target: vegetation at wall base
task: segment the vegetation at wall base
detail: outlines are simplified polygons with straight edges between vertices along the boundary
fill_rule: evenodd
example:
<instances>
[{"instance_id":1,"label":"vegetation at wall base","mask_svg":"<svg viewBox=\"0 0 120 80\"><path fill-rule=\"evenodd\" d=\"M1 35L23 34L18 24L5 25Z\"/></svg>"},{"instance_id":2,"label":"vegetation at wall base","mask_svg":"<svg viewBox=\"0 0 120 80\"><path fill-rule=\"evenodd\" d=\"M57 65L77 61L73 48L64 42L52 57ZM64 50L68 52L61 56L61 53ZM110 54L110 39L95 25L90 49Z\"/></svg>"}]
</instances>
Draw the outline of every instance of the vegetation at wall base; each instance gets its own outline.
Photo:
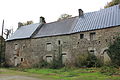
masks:
<instances>
[{"instance_id":1,"label":"vegetation at wall base","mask_svg":"<svg viewBox=\"0 0 120 80\"><path fill-rule=\"evenodd\" d=\"M109 50L108 48L109 54L108 53L109 57L110 55L111 61L112 66L119 67L120 65L120 37L116 37L115 41L110 45Z\"/></svg>"},{"instance_id":2,"label":"vegetation at wall base","mask_svg":"<svg viewBox=\"0 0 120 80\"><path fill-rule=\"evenodd\" d=\"M100 72L103 74L111 76L112 75L117 74L117 68L116 68L113 66L104 66L100 68Z\"/></svg>"},{"instance_id":3,"label":"vegetation at wall base","mask_svg":"<svg viewBox=\"0 0 120 80\"><path fill-rule=\"evenodd\" d=\"M79 54L81 55L77 56L76 61L76 67L84 67L88 68L93 67L101 67L103 64L100 59L98 59L94 54L88 53L84 53L86 54Z\"/></svg>"}]
</instances>

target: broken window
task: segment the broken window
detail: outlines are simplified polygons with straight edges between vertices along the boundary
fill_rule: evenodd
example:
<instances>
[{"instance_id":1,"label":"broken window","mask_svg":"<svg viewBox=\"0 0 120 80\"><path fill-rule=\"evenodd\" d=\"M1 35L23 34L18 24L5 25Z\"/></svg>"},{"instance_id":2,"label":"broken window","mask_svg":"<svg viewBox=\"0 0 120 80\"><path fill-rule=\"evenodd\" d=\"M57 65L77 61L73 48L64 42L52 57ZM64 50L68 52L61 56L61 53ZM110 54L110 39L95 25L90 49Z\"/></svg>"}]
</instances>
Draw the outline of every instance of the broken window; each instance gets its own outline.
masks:
<instances>
[{"instance_id":1,"label":"broken window","mask_svg":"<svg viewBox=\"0 0 120 80\"><path fill-rule=\"evenodd\" d=\"M96 53L96 49L92 47L90 47L89 46L88 51L90 54L95 54Z\"/></svg>"},{"instance_id":2,"label":"broken window","mask_svg":"<svg viewBox=\"0 0 120 80\"><path fill-rule=\"evenodd\" d=\"M49 63L51 63L53 60L52 56L46 56L46 61Z\"/></svg>"},{"instance_id":3,"label":"broken window","mask_svg":"<svg viewBox=\"0 0 120 80\"><path fill-rule=\"evenodd\" d=\"M24 60L24 58L21 58L21 62L25 61Z\"/></svg>"},{"instance_id":4,"label":"broken window","mask_svg":"<svg viewBox=\"0 0 120 80\"><path fill-rule=\"evenodd\" d=\"M83 39L84 38L84 34L80 34L80 39Z\"/></svg>"},{"instance_id":5,"label":"broken window","mask_svg":"<svg viewBox=\"0 0 120 80\"><path fill-rule=\"evenodd\" d=\"M95 51L94 50L90 50L89 53L94 54Z\"/></svg>"},{"instance_id":6,"label":"broken window","mask_svg":"<svg viewBox=\"0 0 120 80\"><path fill-rule=\"evenodd\" d=\"M15 44L15 50L19 49L18 48L18 44Z\"/></svg>"},{"instance_id":7,"label":"broken window","mask_svg":"<svg viewBox=\"0 0 120 80\"><path fill-rule=\"evenodd\" d=\"M62 63L65 64L67 60L67 56L66 53L62 53Z\"/></svg>"},{"instance_id":8,"label":"broken window","mask_svg":"<svg viewBox=\"0 0 120 80\"><path fill-rule=\"evenodd\" d=\"M96 34L97 33L93 32L91 33L90 34L90 40L95 40L96 36Z\"/></svg>"},{"instance_id":9,"label":"broken window","mask_svg":"<svg viewBox=\"0 0 120 80\"><path fill-rule=\"evenodd\" d=\"M25 47L25 44L23 44L22 49L26 48Z\"/></svg>"},{"instance_id":10,"label":"broken window","mask_svg":"<svg viewBox=\"0 0 120 80\"><path fill-rule=\"evenodd\" d=\"M102 59L104 63L109 62L111 60L109 55L107 54L111 53L107 50L104 50L102 54L101 55L101 59Z\"/></svg>"},{"instance_id":11,"label":"broken window","mask_svg":"<svg viewBox=\"0 0 120 80\"><path fill-rule=\"evenodd\" d=\"M52 50L52 46L51 43L47 43L47 51L51 51Z\"/></svg>"},{"instance_id":12,"label":"broken window","mask_svg":"<svg viewBox=\"0 0 120 80\"><path fill-rule=\"evenodd\" d=\"M61 43L60 39L59 41L58 39L58 45L62 44Z\"/></svg>"}]
</instances>

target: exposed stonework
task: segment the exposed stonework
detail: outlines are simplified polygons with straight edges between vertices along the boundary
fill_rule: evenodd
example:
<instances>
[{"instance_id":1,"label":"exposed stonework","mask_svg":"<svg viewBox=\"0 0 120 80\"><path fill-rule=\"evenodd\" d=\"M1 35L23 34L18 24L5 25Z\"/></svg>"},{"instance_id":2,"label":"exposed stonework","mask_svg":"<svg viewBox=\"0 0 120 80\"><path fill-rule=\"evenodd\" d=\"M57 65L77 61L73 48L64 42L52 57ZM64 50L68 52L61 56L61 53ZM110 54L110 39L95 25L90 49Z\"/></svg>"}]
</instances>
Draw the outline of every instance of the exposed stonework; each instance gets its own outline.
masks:
<instances>
[{"instance_id":1,"label":"exposed stonework","mask_svg":"<svg viewBox=\"0 0 120 80\"><path fill-rule=\"evenodd\" d=\"M0 64L4 62L5 58L5 40L1 35L0 37Z\"/></svg>"},{"instance_id":2,"label":"exposed stonework","mask_svg":"<svg viewBox=\"0 0 120 80\"><path fill-rule=\"evenodd\" d=\"M62 52L64 56L64 60L66 56L68 62L74 63L75 61L76 56L82 53L84 54L88 52L93 53L97 56L101 57L104 56L103 58L104 61L108 61L109 59L109 58L106 53L107 52L103 52L109 47L109 44L113 41L115 37L120 31L120 27L111 27L113 28L108 28L104 29L89 31L76 33L68 35L57 36L47 37L32 39L16 40L12 41L8 41L6 44L6 62L10 65L15 66L20 65L24 67L30 67L36 64L43 60L41 59L47 60L46 57L47 56L49 57L48 59L48 60L52 59L50 57L54 57L53 56L58 54L59 50L59 45L63 46L62 47ZM84 34L83 39L80 39L80 34ZM47 47L47 43L51 45L48 46L50 48L48 52ZM92 38L90 38L90 34L92 33ZM95 39L92 39L93 38ZM91 39L93 40L90 40Z\"/></svg>"}]
</instances>

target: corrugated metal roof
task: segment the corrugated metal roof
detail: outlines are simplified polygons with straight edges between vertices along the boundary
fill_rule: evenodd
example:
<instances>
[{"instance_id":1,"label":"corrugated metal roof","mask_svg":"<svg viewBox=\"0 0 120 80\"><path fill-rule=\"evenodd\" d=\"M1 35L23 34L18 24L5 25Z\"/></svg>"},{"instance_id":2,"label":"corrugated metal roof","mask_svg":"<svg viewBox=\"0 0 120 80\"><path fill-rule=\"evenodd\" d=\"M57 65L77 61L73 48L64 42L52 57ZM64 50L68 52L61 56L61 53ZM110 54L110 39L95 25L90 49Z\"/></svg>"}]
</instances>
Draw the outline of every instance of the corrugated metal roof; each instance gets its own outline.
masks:
<instances>
[{"instance_id":1,"label":"corrugated metal roof","mask_svg":"<svg viewBox=\"0 0 120 80\"><path fill-rule=\"evenodd\" d=\"M14 32L14 33L11 37L7 39L7 41L10 40L19 39L30 38L32 34L33 34L40 24L38 23L34 24L32 24L24 26L22 26Z\"/></svg>"},{"instance_id":2,"label":"corrugated metal roof","mask_svg":"<svg viewBox=\"0 0 120 80\"><path fill-rule=\"evenodd\" d=\"M40 28L38 28L40 24L39 23L37 24L33 24L25 26L23 26L20 28L8 39L7 40L21 39L26 38L30 38L31 36L34 38L41 37L50 36L59 35L68 34L84 31L86 31L98 29L106 28L120 25L120 10L119 5L115 5L115 6L108 8L93 12L83 14L85 15L80 17L76 17L60 21L53 22L51 23L47 23L43 25L42 24ZM37 31L35 30L38 29L40 30L36 30L39 32L37 33L33 36L31 35Z\"/></svg>"},{"instance_id":3,"label":"corrugated metal roof","mask_svg":"<svg viewBox=\"0 0 120 80\"><path fill-rule=\"evenodd\" d=\"M80 17L76 25L72 31L72 33L84 31L92 30L106 28L114 26L116 26L120 25L120 10L119 5L115 5L115 6L108 8L100 10L101 11L92 12L84 14L84 16Z\"/></svg>"},{"instance_id":4,"label":"corrugated metal roof","mask_svg":"<svg viewBox=\"0 0 120 80\"><path fill-rule=\"evenodd\" d=\"M34 36L35 38L38 37L51 36L56 35L67 34L71 32L71 30L75 25L77 21L77 18L75 17L72 18L63 20L50 23L47 23L42 26L38 33Z\"/></svg>"}]
</instances>

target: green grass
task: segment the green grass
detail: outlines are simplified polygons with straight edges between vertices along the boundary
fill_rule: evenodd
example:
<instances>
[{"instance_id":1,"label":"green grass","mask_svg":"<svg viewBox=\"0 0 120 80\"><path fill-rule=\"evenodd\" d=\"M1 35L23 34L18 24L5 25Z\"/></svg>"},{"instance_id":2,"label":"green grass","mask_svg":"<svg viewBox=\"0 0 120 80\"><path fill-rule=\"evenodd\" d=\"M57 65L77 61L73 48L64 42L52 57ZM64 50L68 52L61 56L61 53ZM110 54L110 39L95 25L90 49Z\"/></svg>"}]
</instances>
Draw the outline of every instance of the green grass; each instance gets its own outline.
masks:
<instances>
[{"instance_id":1,"label":"green grass","mask_svg":"<svg viewBox=\"0 0 120 80\"><path fill-rule=\"evenodd\" d=\"M99 72L99 68L88 68L82 69L84 68L74 69L68 69L64 68L60 69L17 69L14 68L10 69L6 69L9 71L7 72L6 73L10 72L9 73L28 75L34 74L34 76L37 75L37 77L45 77L49 79L50 80L120 80L120 75L114 76L109 76L102 74ZM6 72L1 72L4 73Z\"/></svg>"},{"instance_id":2,"label":"green grass","mask_svg":"<svg viewBox=\"0 0 120 80\"><path fill-rule=\"evenodd\" d=\"M60 79L65 80L120 80L120 76L110 76L104 75L99 72L99 69L94 68L80 69L68 69L62 68L64 69L26 69L25 71L30 73L41 74L46 75L47 76L58 80L58 79L62 80Z\"/></svg>"}]
</instances>

